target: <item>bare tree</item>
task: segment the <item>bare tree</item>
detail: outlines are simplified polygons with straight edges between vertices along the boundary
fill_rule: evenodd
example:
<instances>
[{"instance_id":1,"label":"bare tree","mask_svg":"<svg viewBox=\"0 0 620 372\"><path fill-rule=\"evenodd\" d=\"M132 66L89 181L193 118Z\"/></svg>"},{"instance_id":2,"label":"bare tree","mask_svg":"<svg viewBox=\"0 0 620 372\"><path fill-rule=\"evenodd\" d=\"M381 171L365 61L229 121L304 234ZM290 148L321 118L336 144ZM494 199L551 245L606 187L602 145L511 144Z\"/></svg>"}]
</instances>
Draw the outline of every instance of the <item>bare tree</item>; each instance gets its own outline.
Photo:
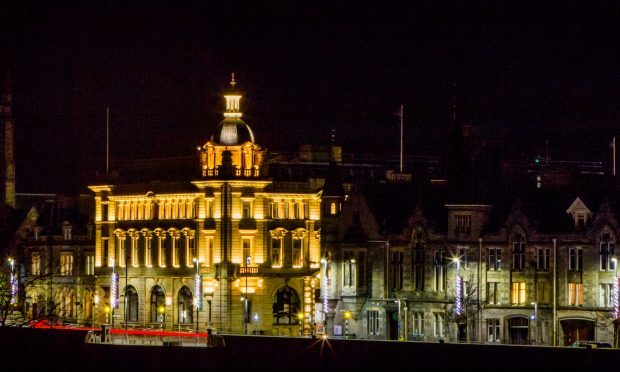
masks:
<instances>
[{"instance_id":1,"label":"bare tree","mask_svg":"<svg viewBox=\"0 0 620 372\"><path fill-rule=\"evenodd\" d=\"M614 317L614 310L601 310L593 312L593 314L596 320L596 326L603 332L611 336L613 340L613 344L614 348L618 348L619 344L618 340L619 336L620 326L620 320Z\"/></svg>"},{"instance_id":2,"label":"bare tree","mask_svg":"<svg viewBox=\"0 0 620 372\"><path fill-rule=\"evenodd\" d=\"M478 283L472 270L465 277L461 276L463 281L461 298L460 311L457 313L456 304L457 296L456 285L452 292L451 297L452 301L446 305L446 319L448 324L455 324L457 331L457 341L466 341L470 340L468 329L468 327L472 325L471 321L475 320L479 305L478 292Z\"/></svg>"}]
</instances>

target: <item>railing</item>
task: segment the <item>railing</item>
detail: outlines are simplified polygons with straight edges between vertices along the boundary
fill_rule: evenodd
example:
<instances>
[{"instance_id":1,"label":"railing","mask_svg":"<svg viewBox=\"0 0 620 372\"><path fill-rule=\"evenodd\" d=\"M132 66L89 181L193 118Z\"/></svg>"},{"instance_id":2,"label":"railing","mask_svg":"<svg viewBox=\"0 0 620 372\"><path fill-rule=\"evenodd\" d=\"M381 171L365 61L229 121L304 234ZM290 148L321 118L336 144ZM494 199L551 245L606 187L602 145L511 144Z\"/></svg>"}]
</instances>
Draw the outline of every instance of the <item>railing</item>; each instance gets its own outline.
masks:
<instances>
[{"instance_id":1,"label":"railing","mask_svg":"<svg viewBox=\"0 0 620 372\"><path fill-rule=\"evenodd\" d=\"M249 267L244 266L240 266L239 271L240 275L247 275L254 274L258 274L258 266L247 266Z\"/></svg>"}]
</instances>

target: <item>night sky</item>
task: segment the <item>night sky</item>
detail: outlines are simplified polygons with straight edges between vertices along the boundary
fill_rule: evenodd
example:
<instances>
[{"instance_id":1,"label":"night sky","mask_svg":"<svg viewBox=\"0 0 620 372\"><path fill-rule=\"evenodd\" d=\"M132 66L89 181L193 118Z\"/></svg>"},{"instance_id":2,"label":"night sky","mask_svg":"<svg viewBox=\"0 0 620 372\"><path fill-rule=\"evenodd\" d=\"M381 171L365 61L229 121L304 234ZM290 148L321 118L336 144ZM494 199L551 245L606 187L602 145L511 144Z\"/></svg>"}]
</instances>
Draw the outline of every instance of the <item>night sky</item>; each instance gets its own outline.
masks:
<instances>
[{"instance_id":1,"label":"night sky","mask_svg":"<svg viewBox=\"0 0 620 372\"><path fill-rule=\"evenodd\" d=\"M417 1L389 2L279 2L189 1L185 4L145 2L128 6L109 2L70 6L58 1L45 5L14 1L1 5L3 51L9 54L13 87L18 192L80 192L95 171L105 171L105 107L110 106L111 156L117 160L187 155L208 138L218 125L224 105L221 95L234 71L244 96L242 110L259 144L272 150L295 150L300 143L328 143L332 127L346 152L377 152L398 155L399 131L397 112L401 103L405 105L405 153L411 155L444 155L452 126L452 105L455 94L458 120L473 120L488 137L503 140L507 158L527 158L543 152L548 138L552 159L608 161L612 134L620 134L620 11L619 3L568 2L501 5L494 2L460 4Z\"/></svg>"}]
</instances>

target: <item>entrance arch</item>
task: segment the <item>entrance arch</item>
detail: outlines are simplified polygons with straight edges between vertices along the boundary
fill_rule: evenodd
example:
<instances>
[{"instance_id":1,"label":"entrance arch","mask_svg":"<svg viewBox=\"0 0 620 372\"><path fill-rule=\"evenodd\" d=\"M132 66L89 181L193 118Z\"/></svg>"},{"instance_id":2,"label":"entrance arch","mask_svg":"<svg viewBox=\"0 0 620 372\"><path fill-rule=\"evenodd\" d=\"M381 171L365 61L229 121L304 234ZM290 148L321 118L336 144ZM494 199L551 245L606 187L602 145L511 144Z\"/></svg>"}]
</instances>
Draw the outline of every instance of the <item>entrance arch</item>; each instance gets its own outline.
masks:
<instances>
[{"instance_id":1,"label":"entrance arch","mask_svg":"<svg viewBox=\"0 0 620 372\"><path fill-rule=\"evenodd\" d=\"M563 342L564 346L570 346L573 342L582 340L591 341L595 340L595 324L594 320L581 318L573 318L571 319L564 319L560 320L560 323L563 334Z\"/></svg>"},{"instance_id":2,"label":"entrance arch","mask_svg":"<svg viewBox=\"0 0 620 372\"><path fill-rule=\"evenodd\" d=\"M508 343L512 344L521 345L525 345L529 344L529 318L521 316L518 316L507 319L508 337Z\"/></svg>"}]
</instances>

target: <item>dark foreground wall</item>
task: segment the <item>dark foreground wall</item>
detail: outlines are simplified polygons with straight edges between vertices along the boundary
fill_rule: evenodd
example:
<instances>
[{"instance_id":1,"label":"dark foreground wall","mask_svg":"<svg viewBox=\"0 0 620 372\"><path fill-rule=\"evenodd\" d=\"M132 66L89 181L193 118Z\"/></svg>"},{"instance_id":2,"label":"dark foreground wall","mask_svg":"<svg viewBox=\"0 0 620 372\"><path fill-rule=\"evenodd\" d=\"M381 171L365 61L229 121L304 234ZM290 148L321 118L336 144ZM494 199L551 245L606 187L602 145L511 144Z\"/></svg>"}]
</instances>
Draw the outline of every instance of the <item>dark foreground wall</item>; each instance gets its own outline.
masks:
<instances>
[{"instance_id":1,"label":"dark foreground wall","mask_svg":"<svg viewBox=\"0 0 620 372\"><path fill-rule=\"evenodd\" d=\"M38 330L5 328L0 330L0 371L18 370L63 371L229 371L247 370L258 371L268 370L285 371L328 371L332 370L345 371L492 371L496 372L519 371L574 371L589 372L620 371L620 350L501 346L364 341L360 340L331 340L327 341L295 338L225 336L226 348L209 348L87 345L83 342L85 333L77 331Z\"/></svg>"}]
</instances>

